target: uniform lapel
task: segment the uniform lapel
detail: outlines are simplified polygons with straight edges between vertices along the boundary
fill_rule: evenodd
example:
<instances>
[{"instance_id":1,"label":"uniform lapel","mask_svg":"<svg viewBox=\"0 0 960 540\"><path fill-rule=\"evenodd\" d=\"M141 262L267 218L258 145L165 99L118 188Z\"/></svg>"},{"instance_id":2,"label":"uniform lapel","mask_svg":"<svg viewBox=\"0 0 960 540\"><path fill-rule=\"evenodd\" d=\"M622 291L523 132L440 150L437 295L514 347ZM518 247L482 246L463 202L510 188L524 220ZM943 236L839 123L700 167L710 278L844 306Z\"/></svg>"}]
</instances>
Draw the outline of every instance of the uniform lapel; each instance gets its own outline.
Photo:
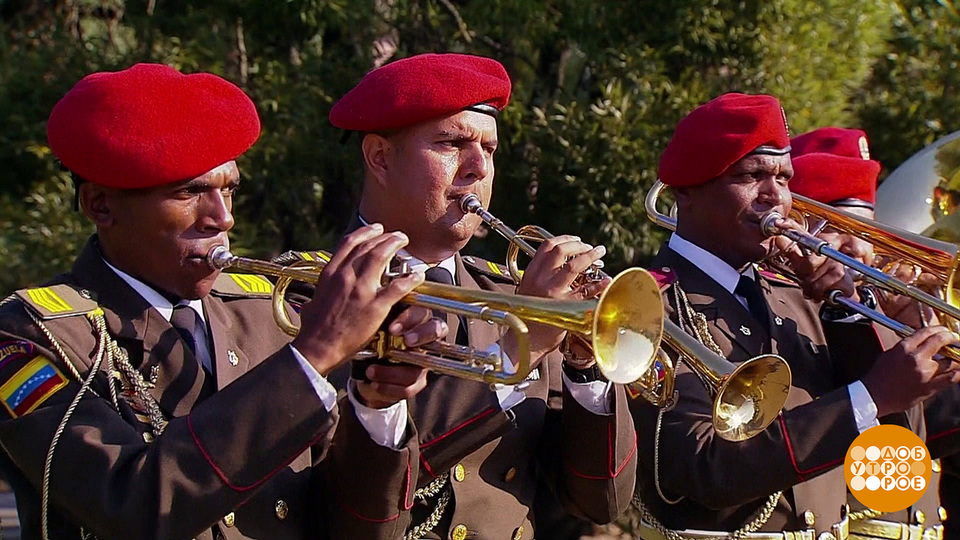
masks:
<instances>
[{"instance_id":1,"label":"uniform lapel","mask_svg":"<svg viewBox=\"0 0 960 540\"><path fill-rule=\"evenodd\" d=\"M214 359L216 386L218 390L229 384L248 371L250 362L248 358L234 341L232 337L232 320L220 299L209 295L202 300L207 320Z\"/></svg>"},{"instance_id":2,"label":"uniform lapel","mask_svg":"<svg viewBox=\"0 0 960 540\"><path fill-rule=\"evenodd\" d=\"M150 392L167 415L173 417L187 415L201 396L206 377L198 361L185 345L177 332L164 317L104 263L94 238L90 239L74 265L73 272L81 286L97 293L97 301L103 310L109 334L128 352L132 365L138 369L145 380L154 382Z\"/></svg>"},{"instance_id":3,"label":"uniform lapel","mask_svg":"<svg viewBox=\"0 0 960 540\"><path fill-rule=\"evenodd\" d=\"M657 260L663 258L664 264L676 273L679 283L694 310L704 315L711 330L717 329L711 332L716 342L724 352L730 354L732 361L751 358L769 349L769 330L764 328L734 296L719 285L716 281L686 259L665 246Z\"/></svg>"},{"instance_id":4,"label":"uniform lapel","mask_svg":"<svg viewBox=\"0 0 960 540\"><path fill-rule=\"evenodd\" d=\"M792 343L796 341L796 333L794 332L792 337L785 329L786 316L789 310L783 297L774 293L769 281L757 272L757 279L768 305L769 315L769 334L771 338L771 353L781 355L790 353L793 347ZM795 330L795 324L790 326Z\"/></svg>"},{"instance_id":5,"label":"uniform lapel","mask_svg":"<svg viewBox=\"0 0 960 540\"><path fill-rule=\"evenodd\" d=\"M469 344L473 346L484 348L498 341L500 327L474 318L467 318ZM467 290L480 290L481 288L479 284L467 270L461 257L458 252L455 257L457 272L457 279L458 285ZM455 327L451 324L449 335L455 338L456 334ZM453 317L457 325L459 325L459 317Z\"/></svg>"}]
</instances>

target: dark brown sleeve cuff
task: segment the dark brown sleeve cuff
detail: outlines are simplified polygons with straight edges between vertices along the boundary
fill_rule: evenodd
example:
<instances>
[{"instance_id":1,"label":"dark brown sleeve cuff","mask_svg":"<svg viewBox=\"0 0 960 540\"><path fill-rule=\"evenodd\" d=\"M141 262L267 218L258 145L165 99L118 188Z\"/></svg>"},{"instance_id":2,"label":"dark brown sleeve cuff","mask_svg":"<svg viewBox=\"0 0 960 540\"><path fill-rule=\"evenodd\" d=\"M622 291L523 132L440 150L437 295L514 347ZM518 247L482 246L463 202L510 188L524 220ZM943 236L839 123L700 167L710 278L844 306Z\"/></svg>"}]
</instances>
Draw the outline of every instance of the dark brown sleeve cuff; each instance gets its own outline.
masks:
<instances>
[{"instance_id":1,"label":"dark brown sleeve cuff","mask_svg":"<svg viewBox=\"0 0 960 540\"><path fill-rule=\"evenodd\" d=\"M373 441L357 417L349 400L344 398L340 403L343 413L336 431L324 471L327 503L327 522L332 538L392 539L401 536L410 522L409 510L412 506L418 471L419 449L415 427L409 417L405 446L395 450L380 445Z\"/></svg>"}]
</instances>

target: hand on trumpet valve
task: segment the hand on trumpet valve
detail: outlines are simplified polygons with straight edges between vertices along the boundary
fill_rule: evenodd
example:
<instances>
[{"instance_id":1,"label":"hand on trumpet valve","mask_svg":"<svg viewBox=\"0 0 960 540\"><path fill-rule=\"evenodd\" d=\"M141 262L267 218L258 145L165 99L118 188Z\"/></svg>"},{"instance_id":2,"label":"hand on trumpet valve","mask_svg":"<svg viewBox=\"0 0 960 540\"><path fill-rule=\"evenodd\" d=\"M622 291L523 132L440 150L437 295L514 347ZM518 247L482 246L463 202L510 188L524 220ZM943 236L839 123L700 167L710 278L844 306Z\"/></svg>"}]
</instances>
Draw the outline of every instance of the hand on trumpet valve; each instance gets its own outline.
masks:
<instances>
[{"instance_id":1,"label":"hand on trumpet valve","mask_svg":"<svg viewBox=\"0 0 960 540\"><path fill-rule=\"evenodd\" d=\"M517 288L517 294L569 300L580 300L597 296L609 283L609 278L588 282L578 287L574 285L584 271L588 269L606 253L605 247L601 246L594 247L582 242L579 237L568 235L561 235L547 239L542 242L528 265ZM557 348L565 335L565 331L556 327L533 323L529 325L530 333L531 358L539 358L544 354Z\"/></svg>"},{"instance_id":2,"label":"hand on trumpet valve","mask_svg":"<svg viewBox=\"0 0 960 540\"><path fill-rule=\"evenodd\" d=\"M364 380L354 380L357 392L357 398L366 406L379 409L387 408L402 400L411 398L426 387L428 370L422 367L408 364L380 363L370 363L366 367ZM413 306L406 309L390 322L388 330L391 335L403 336L405 346L409 348L418 347L444 338L449 331L446 322L433 316L432 310L422 307Z\"/></svg>"},{"instance_id":3,"label":"hand on trumpet valve","mask_svg":"<svg viewBox=\"0 0 960 540\"><path fill-rule=\"evenodd\" d=\"M303 305L301 312L301 329L292 343L323 376L351 358L366 345L382 324L393 305L424 281L423 275L415 273L393 279L385 286L381 286L383 271L399 250L407 244L408 238L401 233L384 234L382 226L375 224L358 229L346 237L321 272L312 300ZM404 331L407 326L401 325L400 332Z\"/></svg>"}]
</instances>

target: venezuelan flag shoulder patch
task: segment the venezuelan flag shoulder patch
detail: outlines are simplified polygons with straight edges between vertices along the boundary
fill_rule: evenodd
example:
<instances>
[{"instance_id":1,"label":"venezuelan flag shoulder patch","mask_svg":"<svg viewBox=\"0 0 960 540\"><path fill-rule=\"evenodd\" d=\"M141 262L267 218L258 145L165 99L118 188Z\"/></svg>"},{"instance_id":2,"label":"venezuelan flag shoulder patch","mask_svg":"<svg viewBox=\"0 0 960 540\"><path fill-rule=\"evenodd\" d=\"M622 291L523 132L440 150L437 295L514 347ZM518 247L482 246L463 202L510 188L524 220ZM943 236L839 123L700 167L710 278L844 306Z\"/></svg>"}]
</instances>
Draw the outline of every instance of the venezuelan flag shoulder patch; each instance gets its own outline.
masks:
<instances>
[{"instance_id":1,"label":"venezuelan flag shoulder patch","mask_svg":"<svg viewBox=\"0 0 960 540\"><path fill-rule=\"evenodd\" d=\"M54 365L50 360L43 356L39 355L28 359L19 369L7 371L11 374L7 376L0 387L0 401L12 418L20 417L34 410L59 390L68 384L67 380Z\"/></svg>"}]
</instances>

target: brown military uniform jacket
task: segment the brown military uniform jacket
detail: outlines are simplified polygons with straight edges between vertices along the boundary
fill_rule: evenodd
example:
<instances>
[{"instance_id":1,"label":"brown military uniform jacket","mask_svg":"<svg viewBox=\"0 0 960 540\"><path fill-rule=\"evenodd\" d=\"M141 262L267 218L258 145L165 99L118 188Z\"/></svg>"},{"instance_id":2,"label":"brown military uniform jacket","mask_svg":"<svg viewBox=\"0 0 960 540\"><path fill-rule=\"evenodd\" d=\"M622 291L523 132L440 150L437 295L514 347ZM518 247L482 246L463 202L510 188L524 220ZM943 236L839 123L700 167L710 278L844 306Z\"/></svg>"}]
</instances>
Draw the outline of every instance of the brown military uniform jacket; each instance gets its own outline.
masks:
<instances>
[{"instance_id":1,"label":"brown military uniform jacket","mask_svg":"<svg viewBox=\"0 0 960 540\"><path fill-rule=\"evenodd\" d=\"M533 539L531 507L536 491L538 474L549 476L567 507L598 522L613 521L629 504L634 484L636 441L623 388L617 387L613 394L612 415L600 416L587 411L561 386L561 355L551 352L527 382L525 401L504 412L489 385L431 373L427 388L409 402L410 415L419 437L420 456L410 471L416 487L423 488L442 475L449 474L450 499L443 517L425 538L492 540ZM344 481L353 477L353 483L341 484L332 497L348 517L346 525L337 525L335 539L397 539L405 529L423 523L434 509L440 494L419 502L409 490L401 513L380 513L370 506L390 507L393 501L364 501L352 492L370 477L370 464L397 462L396 453L382 446L367 455L353 454L355 464L341 470ZM475 258L456 256L457 276L461 287L512 292L514 288L500 267ZM470 346L483 349L498 341L498 328L483 321L469 319L467 331ZM451 341L461 325L456 316L447 317ZM353 498L353 506L342 502L344 496ZM356 517L361 516L369 522L364 526ZM385 493L395 492L393 484Z\"/></svg>"},{"instance_id":2,"label":"brown military uniform jacket","mask_svg":"<svg viewBox=\"0 0 960 540\"><path fill-rule=\"evenodd\" d=\"M941 498L936 486L941 483L941 464L937 459L960 449L960 417L958 408L960 392L950 389L905 412L897 413L878 419L881 424L895 424L911 430L927 443L933 460L929 487L915 504L901 511L883 514L874 519L891 522L919 525L928 528L939 525L945 512L941 507ZM832 353L835 358L851 360L839 366L841 373L839 382L846 384L860 378L872 367L873 359L857 350L864 345L844 338L846 330L842 324L824 326L829 343L833 344ZM889 349L898 344L901 338L885 327L873 325L877 333L876 345L881 348L871 353ZM867 508L850 493L848 500L854 517ZM851 526L855 529L855 520L851 520Z\"/></svg>"},{"instance_id":3,"label":"brown military uniform jacket","mask_svg":"<svg viewBox=\"0 0 960 540\"><path fill-rule=\"evenodd\" d=\"M309 499L314 467L330 444L338 417L337 408L328 413L271 317L268 282L256 277L265 288L253 295L225 274L218 279L214 292L203 299L216 376L208 376L174 329L159 313L105 265L92 238L70 272L53 281L67 286L51 289L66 306L84 312L99 305L111 338L127 353L169 422L160 436L154 438L142 402L134 398L126 377L118 378L116 407L111 396L106 366L102 366L61 432L53 458L49 486L51 539L79 538L80 528L102 539L283 538L317 537L322 524L316 500ZM81 386L72 370L85 380L96 356L99 340L90 319L80 314L42 321L61 346L65 360L31 317L26 303L17 298L0 307L0 381L16 385L33 357L52 365L65 385L53 391L41 389L42 401L30 412L11 408L12 400L0 412L0 466L15 488L24 538L40 538L41 488L45 457L58 427Z\"/></svg>"},{"instance_id":4,"label":"brown military uniform jacket","mask_svg":"<svg viewBox=\"0 0 960 540\"><path fill-rule=\"evenodd\" d=\"M939 463L934 463L933 468L934 474L940 473L939 486L935 477L931 479L931 485L926 496L932 491L937 491L943 509L937 512L939 518L944 520L944 538L960 538L960 452L960 387L953 385L924 403L924 413L928 434L926 440L932 458L940 458Z\"/></svg>"},{"instance_id":5,"label":"brown military uniform jacket","mask_svg":"<svg viewBox=\"0 0 960 540\"><path fill-rule=\"evenodd\" d=\"M761 530L771 531L807 529L811 520L818 531L829 531L831 525L839 521L847 496L842 464L848 446L859 435L847 387L837 381L836 359L831 357L815 303L805 300L797 286L760 277L758 281L769 306L769 328L764 328L735 297L683 257L664 245L651 267L666 274L675 282L663 295L672 319L676 321L673 287L680 284L694 310L705 315L709 332L727 359L737 364L761 354L778 354L789 363L793 378L784 413L762 433L744 442L728 442L716 436L711 424L712 396L685 364L677 370L678 404L664 413L659 435L659 482L666 498L681 500L671 505L660 498L654 484L654 444L657 428L657 410L639 399L631 402L641 444L638 480L639 496L657 518L670 528L733 531L752 521L772 493L784 491L774 511ZM862 353L875 354L879 346L871 325L845 323L850 343L871 343L860 348Z\"/></svg>"}]
</instances>

